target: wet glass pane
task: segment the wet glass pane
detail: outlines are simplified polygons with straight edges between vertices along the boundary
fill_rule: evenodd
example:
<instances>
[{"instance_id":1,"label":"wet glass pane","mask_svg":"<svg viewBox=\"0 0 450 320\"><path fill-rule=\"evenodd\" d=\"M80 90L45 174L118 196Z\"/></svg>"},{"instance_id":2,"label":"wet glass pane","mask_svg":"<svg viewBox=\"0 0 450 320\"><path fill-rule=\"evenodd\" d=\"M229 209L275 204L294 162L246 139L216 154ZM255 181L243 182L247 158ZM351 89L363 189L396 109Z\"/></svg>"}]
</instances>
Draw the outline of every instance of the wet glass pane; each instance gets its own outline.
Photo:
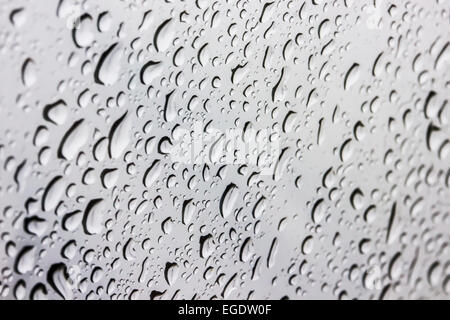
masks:
<instances>
[{"instance_id":1,"label":"wet glass pane","mask_svg":"<svg viewBox=\"0 0 450 320\"><path fill-rule=\"evenodd\" d=\"M383 299L448 299L450 295L450 67L450 7L448 1L338 0L246 0L185 0L0 0L0 298L5 299Z\"/></svg>"}]
</instances>

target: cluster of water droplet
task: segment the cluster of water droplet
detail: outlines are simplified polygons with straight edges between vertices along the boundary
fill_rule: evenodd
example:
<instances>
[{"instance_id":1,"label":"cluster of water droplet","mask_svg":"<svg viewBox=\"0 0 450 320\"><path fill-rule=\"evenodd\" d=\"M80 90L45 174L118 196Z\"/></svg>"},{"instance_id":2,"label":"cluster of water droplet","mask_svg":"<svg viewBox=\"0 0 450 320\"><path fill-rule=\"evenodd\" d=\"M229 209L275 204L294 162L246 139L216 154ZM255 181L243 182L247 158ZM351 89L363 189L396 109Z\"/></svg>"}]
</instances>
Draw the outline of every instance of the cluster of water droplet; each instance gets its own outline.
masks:
<instances>
[{"instance_id":1,"label":"cluster of water droplet","mask_svg":"<svg viewBox=\"0 0 450 320\"><path fill-rule=\"evenodd\" d=\"M2 68L0 97L0 296L4 299L195 299L414 298L448 298L450 294L450 94L449 1L339 0L217 0L167 1L133 0L112 1L92 0L0 0L0 61ZM222 152L235 143L226 135L200 145L201 152L188 162L174 160L174 146L187 135L196 140L194 127L200 123L205 134L213 130L244 129L235 139L247 140L253 132L261 141L279 141L279 154L244 152L244 157L256 156L256 164L231 161ZM260 169L267 164L272 174Z\"/></svg>"}]
</instances>

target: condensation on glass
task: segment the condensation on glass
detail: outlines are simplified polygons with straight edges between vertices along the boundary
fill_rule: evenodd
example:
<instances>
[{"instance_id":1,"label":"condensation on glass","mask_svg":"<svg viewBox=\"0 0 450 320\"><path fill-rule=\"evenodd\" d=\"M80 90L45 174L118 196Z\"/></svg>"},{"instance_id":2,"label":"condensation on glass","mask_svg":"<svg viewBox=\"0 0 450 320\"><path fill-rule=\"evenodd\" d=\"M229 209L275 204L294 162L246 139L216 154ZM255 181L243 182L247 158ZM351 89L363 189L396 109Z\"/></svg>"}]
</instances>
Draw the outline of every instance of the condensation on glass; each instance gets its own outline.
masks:
<instances>
[{"instance_id":1,"label":"condensation on glass","mask_svg":"<svg viewBox=\"0 0 450 320\"><path fill-rule=\"evenodd\" d=\"M2 299L357 299L448 299L450 295L450 96L450 7L448 1L338 0L159 1L141 0L0 0L0 295Z\"/></svg>"}]
</instances>

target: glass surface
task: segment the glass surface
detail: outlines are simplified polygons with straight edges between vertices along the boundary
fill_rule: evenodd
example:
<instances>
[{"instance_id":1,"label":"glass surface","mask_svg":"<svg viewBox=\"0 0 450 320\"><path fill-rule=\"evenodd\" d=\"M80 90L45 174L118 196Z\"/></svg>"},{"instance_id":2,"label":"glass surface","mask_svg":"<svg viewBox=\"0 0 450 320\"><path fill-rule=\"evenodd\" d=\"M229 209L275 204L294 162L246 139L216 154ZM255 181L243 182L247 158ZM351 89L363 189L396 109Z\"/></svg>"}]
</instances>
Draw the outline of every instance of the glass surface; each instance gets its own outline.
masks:
<instances>
[{"instance_id":1,"label":"glass surface","mask_svg":"<svg viewBox=\"0 0 450 320\"><path fill-rule=\"evenodd\" d=\"M383 299L448 299L450 295L450 67L450 1L441 0L230 1L186 0L0 0L0 298L5 299Z\"/></svg>"}]
</instances>

